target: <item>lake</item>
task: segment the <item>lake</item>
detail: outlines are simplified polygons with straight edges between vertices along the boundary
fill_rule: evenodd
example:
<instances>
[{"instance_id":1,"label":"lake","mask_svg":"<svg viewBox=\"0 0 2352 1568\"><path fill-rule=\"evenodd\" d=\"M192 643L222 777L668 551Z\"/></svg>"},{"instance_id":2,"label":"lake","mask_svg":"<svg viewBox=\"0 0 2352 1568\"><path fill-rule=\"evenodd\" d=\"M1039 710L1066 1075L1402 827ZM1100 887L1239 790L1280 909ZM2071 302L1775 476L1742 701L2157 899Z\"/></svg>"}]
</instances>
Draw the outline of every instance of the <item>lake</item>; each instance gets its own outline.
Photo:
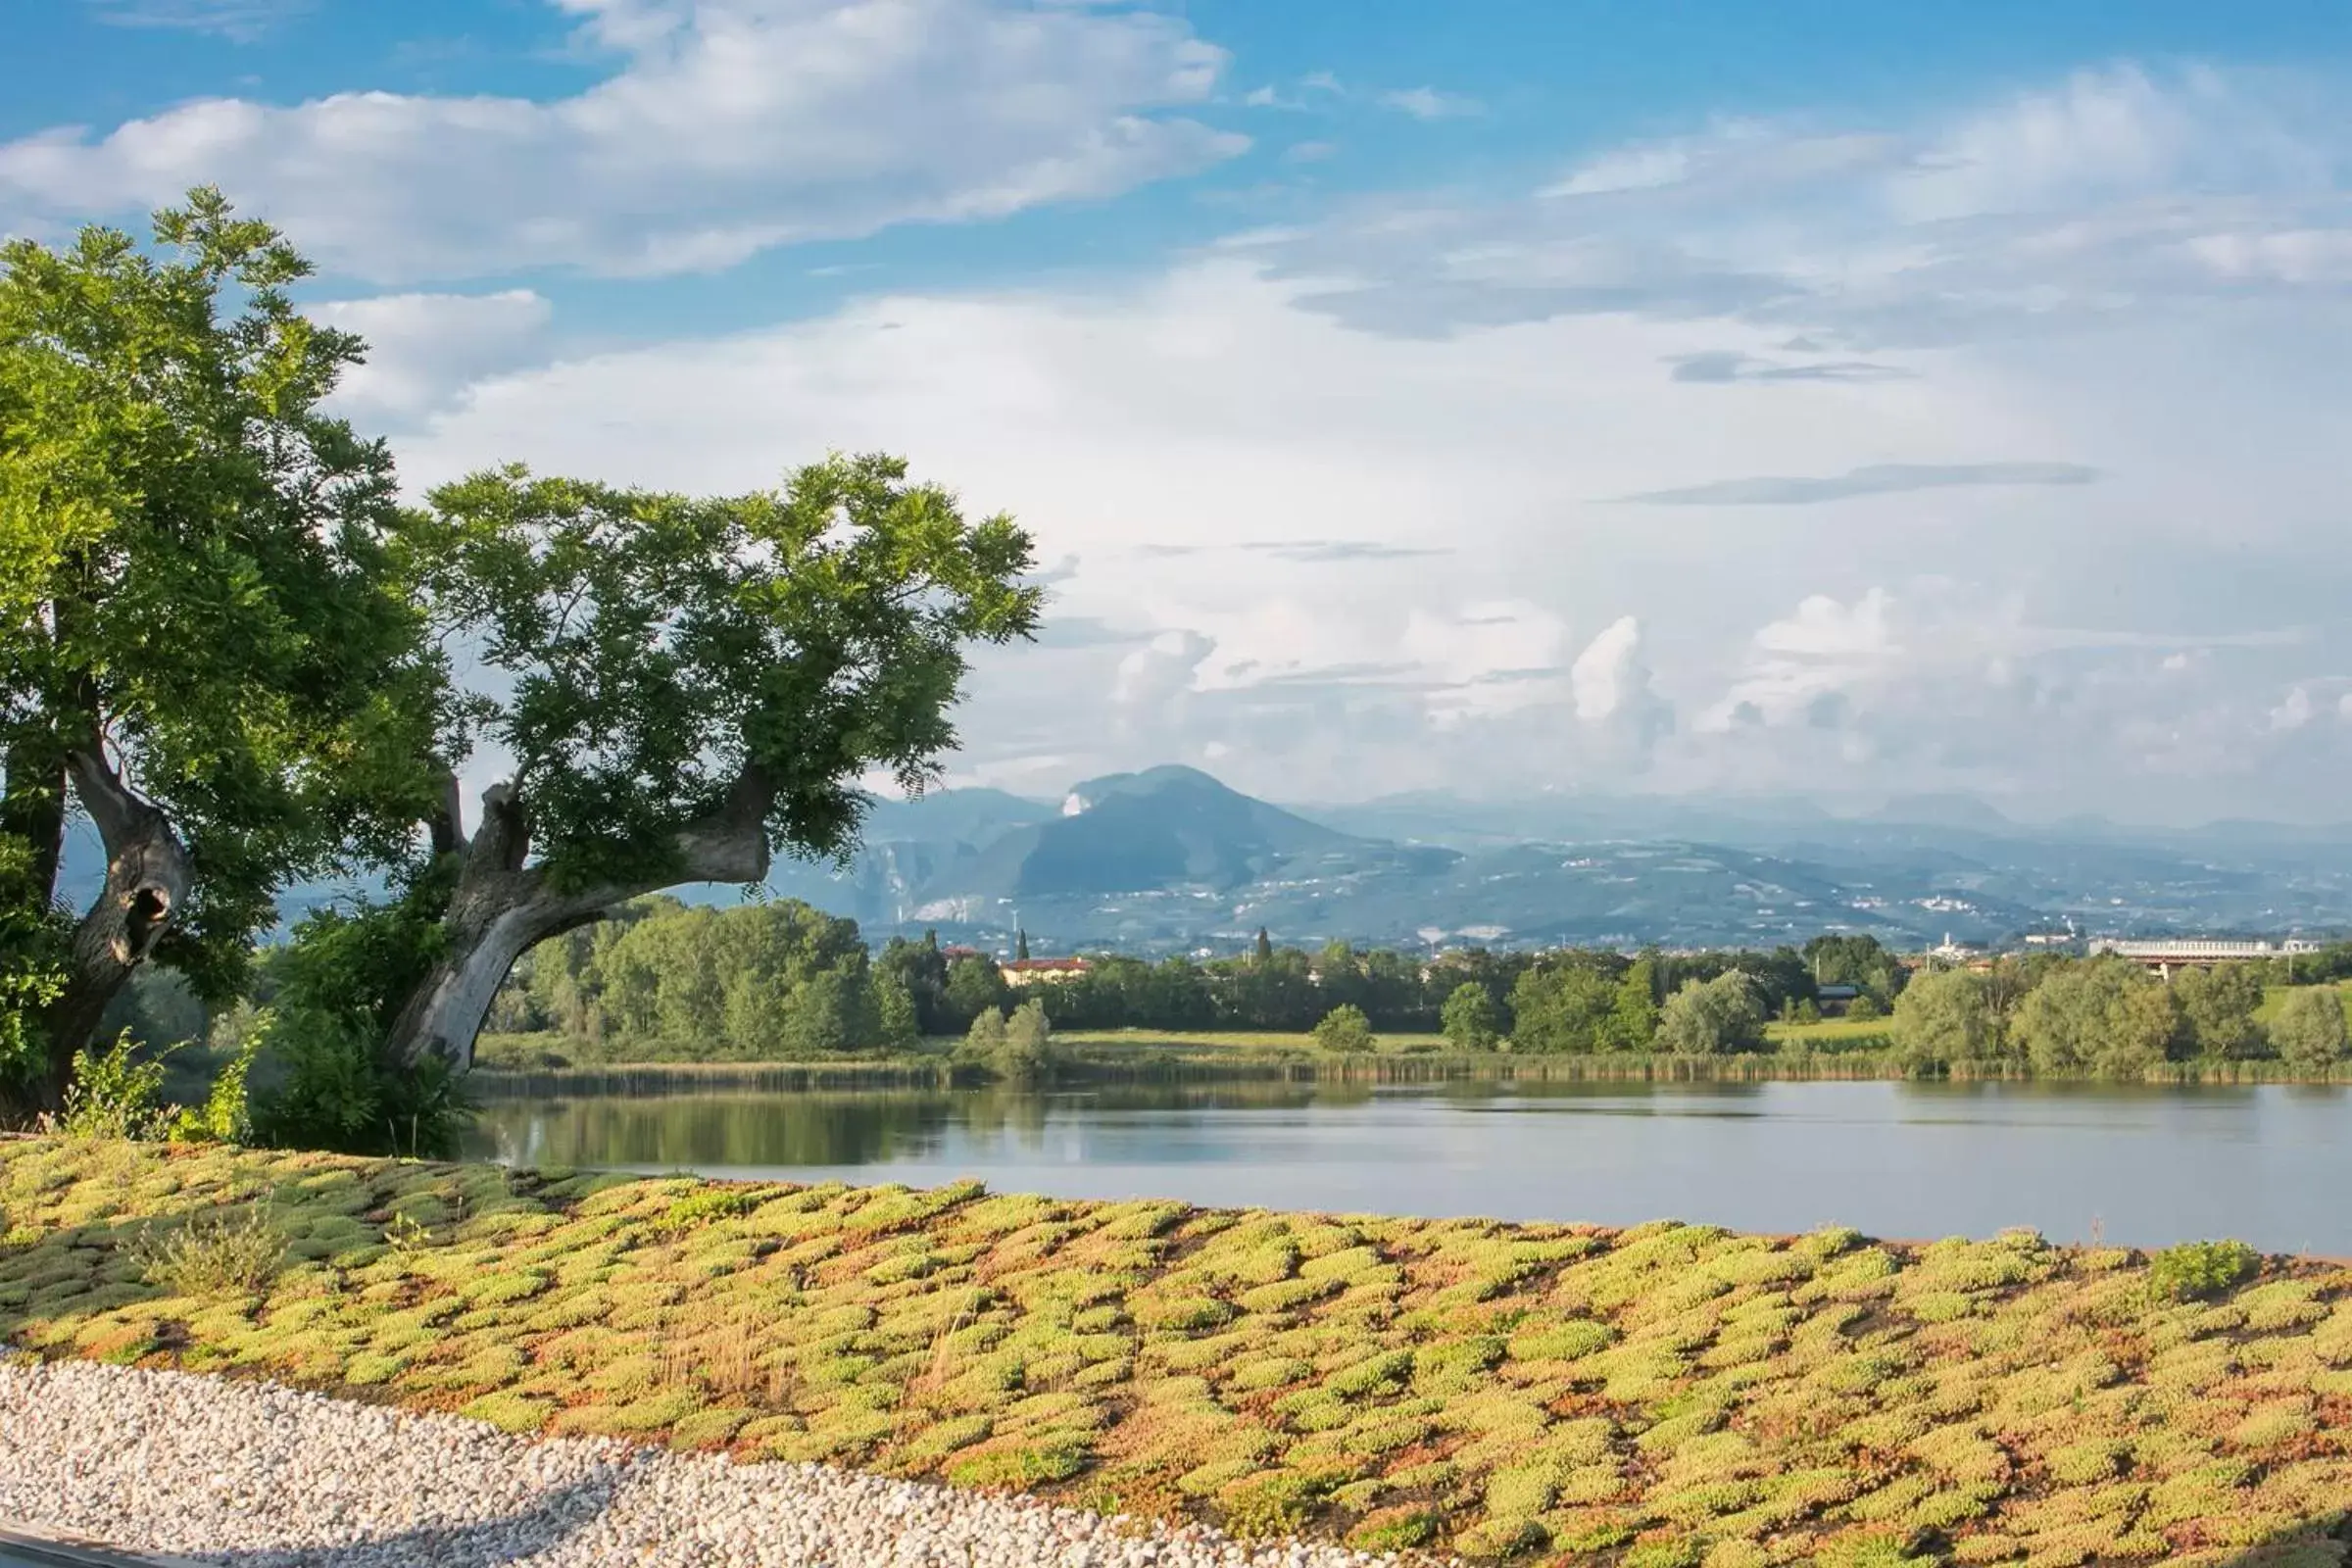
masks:
<instances>
[{"instance_id":1,"label":"lake","mask_svg":"<svg viewBox=\"0 0 2352 1568\"><path fill-rule=\"evenodd\" d=\"M1000 1090L818 1092L490 1100L467 1152L512 1162L752 1178L926 1185L972 1175L996 1190L1082 1198L1168 1197L1202 1204L1626 1224L1666 1217L1777 1234L1845 1223L1880 1238L1924 1239L2031 1225L2053 1240L2155 1247L2188 1239L2238 1237L2264 1250L2352 1257L2352 1093L2340 1086L2167 1087L1875 1082L1449 1084L1358 1084L1104 1087L1036 1094Z\"/></svg>"}]
</instances>

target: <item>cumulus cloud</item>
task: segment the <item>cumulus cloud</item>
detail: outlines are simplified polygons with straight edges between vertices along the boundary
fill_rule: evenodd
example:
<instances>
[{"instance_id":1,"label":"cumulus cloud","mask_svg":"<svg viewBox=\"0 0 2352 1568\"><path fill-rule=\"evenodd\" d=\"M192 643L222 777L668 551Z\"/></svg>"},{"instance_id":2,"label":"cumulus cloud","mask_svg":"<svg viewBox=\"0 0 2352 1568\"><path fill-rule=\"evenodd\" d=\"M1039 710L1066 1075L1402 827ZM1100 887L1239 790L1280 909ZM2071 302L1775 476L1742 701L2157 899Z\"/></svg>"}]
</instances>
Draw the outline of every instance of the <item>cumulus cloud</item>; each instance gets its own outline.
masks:
<instances>
[{"instance_id":1,"label":"cumulus cloud","mask_svg":"<svg viewBox=\"0 0 2352 1568\"><path fill-rule=\"evenodd\" d=\"M1207 99L1225 56L1160 11L1124 4L1039 7L987 0L560 0L578 20L580 47L617 59L617 71L576 96L555 100L347 92L285 107L233 97L201 100L99 132L65 126L0 145L0 221L117 215L161 204L198 182L212 181L303 238L307 250L348 274L387 283L560 267L635 275L716 270L776 245L870 232L895 222L989 220L1049 202L1099 197L1205 167L1242 149L1247 140L1165 111Z\"/></svg>"},{"instance_id":2,"label":"cumulus cloud","mask_svg":"<svg viewBox=\"0 0 2352 1568\"><path fill-rule=\"evenodd\" d=\"M1917 490L1986 485L2084 485L2098 478L2098 470L2078 465L2057 463L1987 463L1963 465L1873 465L1838 475L1815 477L1756 477L1716 481L1701 485L1642 493L1621 499L1654 505L1804 505Z\"/></svg>"},{"instance_id":3,"label":"cumulus cloud","mask_svg":"<svg viewBox=\"0 0 2352 1568\"><path fill-rule=\"evenodd\" d=\"M541 346L553 313L549 302L535 291L519 289L480 295L416 293L318 303L306 308L306 314L324 324L359 333L368 342L368 362L348 372L336 398L340 412L361 420L408 423L435 411L477 379L527 363Z\"/></svg>"},{"instance_id":4,"label":"cumulus cloud","mask_svg":"<svg viewBox=\"0 0 2352 1568\"><path fill-rule=\"evenodd\" d=\"M1721 389L1658 375L1660 361L1721 349L1761 358L1793 354L1787 328L1578 316L1428 341L1355 332L1305 302L1314 288L1225 252L1132 285L1080 294L891 295L771 331L573 357L478 380L401 449L414 484L508 459L626 481L712 489L756 486L825 448L904 450L981 510L1011 509L1051 559L1077 558L1048 616L1084 626L1067 646L1022 647L980 662L959 766L1018 770L1027 756L1059 758L1075 777L1227 747L1220 773L1290 798L1647 771L1653 786L1855 783L1924 789L1979 776L2034 781L2079 805L2143 764L2238 780L2244 715L2260 724L2291 681L2352 659L2338 626L2352 566L2331 551L2342 459L2302 429L2341 395L2278 377L2335 330L2323 319L2250 359L2232 322L2168 323L2132 355L2019 359L2005 349L1911 358L1908 380L1794 382L1724 418ZM2095 456L2104 482L1866 488L1833 509L1684 506L1672 510L1589 503L1728 469L1848 475L1885 453L2013 450L2032 439ZM2327 775L2298 753L2261 782L2268 799L2320 799ZM1933 561L1986 580L1973 599L1908 585ZM2141 401L2245 413L2174 435ZM1914 662L1935 648L1971 651L1963 663Z\"/></svg>"},{"instance_id":5,"label":"cumulus cloud","mask_svg":"<svg viewBox=\"0 0 2352 1568\"><path fill-rule=\"evenodd\" d=\"M1216 646L1209 638L1186 628L1158 634L1144 646L1131 651L1119 662L1110 700L1122 710L1147 711L1163 708L1193 686L1197 671Z\"/></svg>"},{"instance_id":6,"label":"cumulus cloud","mask_svg":"<svg viewBox=\"0 0 2352 1568\"><path fill-rule=\"evenodd\" d=\"M1611 622L1587 645L1571 666L1569 679L1574 712L1581 725L1600 742L1599 760L1646 766L1654 745L1674 728L1673 707L1653 690L1651 673L1642 657L1641 624L1635 616L1624 615Z\"/></svg>"},{"instance_id":7,"label":"cumulus cloud","mask_svg":"<svg viewBox=\"0 0 2352 1568\"><path fill-rule=\"evenodd\" d=\"M1210 755L1238 785L1292 798L1642 776L1645 787L2003 787L2064 808L2096 808L2115 792L2185 811L2329 811L2352 739L2326 672L2352 666L2352 564L2336 547L2352 460L2339 435L2352 308L2317 271L2246 257L2229 276L2190 240L2328 232L2331 186L2279 158L2169 166L2238 171L2244 189L2201 188L2176 174L2045 177L2036 202L1970 216L1916 217L1893 194L1970 141L2014 158L1961 121L1846 137L1716 126L1676 146L1586 161L1580 189L1483 209L1401 195L1323 221L1239 235L1154 274L1049 292L897 291L762 330L522 364L435 398L401 457L414 484L496 461L700 490L755 486L826 448L902 450L983 511L1013 510L1050 559L1075 559L1048 615L1069 632L978 661L958 769L1101 771ZM2254 133L2215 105L2250 89L2229 83L2185 110L2216 134ZM2292 94L2274 94L2267 120L2325 146ZM2283 729L2270 715L2301 684L2313 716Z\"/></svg>"},{"instance_id":8,"label":"cumulus cloud","mask_svg":"<svg viewBox=\"0 0 2352 1568\"><path fill-rule=\"evenodd\" d=\"M2317 726L2316 683L2297 683L2279 703L2250 700L2278 643L2256 634L2197 634L2058 625L2035 618L2020 596L1948 579L1924 578L1844 598L1814 594L1753 633L1741 668L1693 725L1705 748L1681 757L1692 775L1743 780L1748 787L1787 787L1834 766L1849 780L1914 788L1920 780L1982 790L2046 813L2063 760L2103 759L2107 790L2071 799L2132 818L2161 810L2243 813L2278 773L2299 773L2352 754L2341 726Z\"/></svg>"}]
</instances>

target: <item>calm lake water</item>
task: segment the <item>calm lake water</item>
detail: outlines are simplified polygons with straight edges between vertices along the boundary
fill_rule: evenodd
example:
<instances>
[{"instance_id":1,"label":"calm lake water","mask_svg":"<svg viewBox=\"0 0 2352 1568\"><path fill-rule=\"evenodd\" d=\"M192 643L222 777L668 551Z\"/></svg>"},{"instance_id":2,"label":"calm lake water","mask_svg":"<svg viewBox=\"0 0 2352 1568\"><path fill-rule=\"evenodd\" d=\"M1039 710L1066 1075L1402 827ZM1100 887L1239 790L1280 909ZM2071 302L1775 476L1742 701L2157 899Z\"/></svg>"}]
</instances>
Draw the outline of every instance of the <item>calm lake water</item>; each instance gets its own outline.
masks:
<instances>
[{"instance_id":1,"label":"calm lake water","mask_svg":"<svg viewBox=\"0 0 2352 1568\"><path fill-rule=\"evenodd\" d=\"M2105 1240L2145 1247L2229 1235L2268 1250L2352 1257L2352 1093L2341 1087L2134 1088L2069 1085L1778 1082L1749 1084L1508 1084L1116 1087L1039 1095L991 1090L832 1092L493 1101L485 1108L471 1152L510 1161L755 1178L928 1184L976 1175L996 1190L1093 1198L1169 1197L1203 1204L1630 1224L1664 1216L1780 1234L1841 1222L1878 1237L1923 1239L2031 1225L2056 1241Z\"/></svg>"}]
</instances>

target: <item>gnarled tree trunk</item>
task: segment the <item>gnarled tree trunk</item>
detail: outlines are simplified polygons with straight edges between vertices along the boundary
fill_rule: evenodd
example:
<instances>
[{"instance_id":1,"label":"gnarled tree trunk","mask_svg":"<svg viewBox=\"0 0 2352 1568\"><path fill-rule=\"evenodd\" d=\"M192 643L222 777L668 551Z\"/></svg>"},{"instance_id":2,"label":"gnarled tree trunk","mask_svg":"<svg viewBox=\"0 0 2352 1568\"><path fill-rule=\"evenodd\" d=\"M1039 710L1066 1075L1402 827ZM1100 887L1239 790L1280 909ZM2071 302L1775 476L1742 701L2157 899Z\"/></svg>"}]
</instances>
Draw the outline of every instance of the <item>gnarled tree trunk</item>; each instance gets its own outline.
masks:
<instances>
[{"instance_id":1,"label":"gnarled tree trunk","mask_svg":"<svg viewBox=\"0 0 2352 1568\"><path fill-rule=\"evenodd\" d=\"M394 1024L387 1050L392 1059L412 1065L436 1055L461 1071L470 1068L474 1046L497 992L519 956L540 941L605 918L624 901L681 881L755 882L766 876L770 861L764 822L775 790L754 769L737 779L722 808L678 833L678 874L657 880L564 890L552 885L542 866L526 864L530 842L525 805L508 783L494 784L482 796L482 820L469 841L460 838L454 798L431 827L437 849L464 857L445 921L451 947L408 1001Z\"/></svg>"},{"instance_id":2,"label":"gnarled tree trunk","mask_svg":"<svg viewBox=\"0 0 2352 1568\"><path fill-rule=\"evenodd\" d=\"M53 1103L63 1099L74 1052L89 1043L109 1004L149 956L185 901L192 875L188 854L163 810L130 790L105 757L101 743L95 737L68 753L67 763L74 794L98 829L109 861L104 887L73 934L65 992L44 1012L42 1021L50 1054L48 1095Z\"/></svg>"}]
</instances>

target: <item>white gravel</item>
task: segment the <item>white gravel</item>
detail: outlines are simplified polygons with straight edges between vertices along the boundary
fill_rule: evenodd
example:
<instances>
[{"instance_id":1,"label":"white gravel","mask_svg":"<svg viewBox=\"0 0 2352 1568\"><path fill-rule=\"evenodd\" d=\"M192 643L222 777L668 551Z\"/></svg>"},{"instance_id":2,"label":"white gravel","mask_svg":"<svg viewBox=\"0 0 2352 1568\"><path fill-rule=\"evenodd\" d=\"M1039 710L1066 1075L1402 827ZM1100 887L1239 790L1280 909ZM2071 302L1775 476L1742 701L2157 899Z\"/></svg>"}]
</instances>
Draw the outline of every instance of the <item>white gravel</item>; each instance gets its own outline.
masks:
<instances>
[{"instance_id":1,"label":"white gravel","mask_svg":"<svg viewBox=\"0 0 2352 1568\"><path fill-rule=\"evenodd\" d=\"M1238 1544L1200 1527L1176 1529L814 1465L733 1462L595 1439L516 1439L473 1421L348 1402L264 1384L87 1363L0 1360L0 1517L30 1531L90 1538L127 1551L164 1553L243 1568L369 1568L645 1564L672 1568L1367 1568L1394 1560L1314 1543Z\"/></svg>"}]
</instances>

